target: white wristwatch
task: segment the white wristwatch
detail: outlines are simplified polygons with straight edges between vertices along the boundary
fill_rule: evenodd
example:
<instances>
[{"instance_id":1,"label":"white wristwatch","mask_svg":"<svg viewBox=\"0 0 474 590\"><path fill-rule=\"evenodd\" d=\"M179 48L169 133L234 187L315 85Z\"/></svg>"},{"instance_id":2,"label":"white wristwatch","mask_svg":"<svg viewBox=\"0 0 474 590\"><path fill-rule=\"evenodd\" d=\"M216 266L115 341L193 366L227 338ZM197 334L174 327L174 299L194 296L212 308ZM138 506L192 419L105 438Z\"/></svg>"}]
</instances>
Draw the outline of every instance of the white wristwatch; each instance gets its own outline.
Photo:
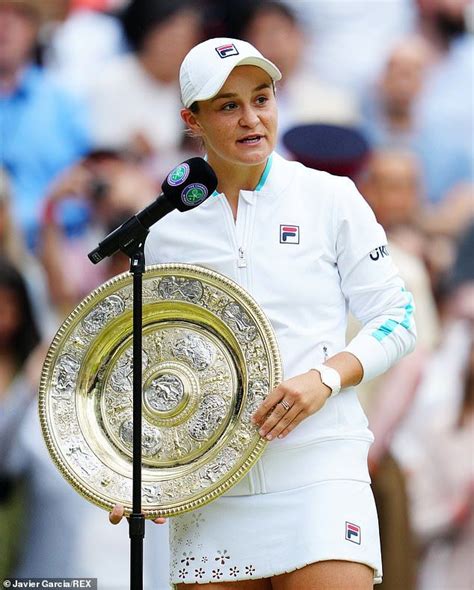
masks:
<instances>
[{"instance_id":1,"label":"white wristwatch","mask_svg":"<svg viewBox=\"0 0 474 590\"><path fill-rule=\"evenodd\" d=\"M331 389L331 393L328 397L334 397L340 392L341 388L341 379L340 375L337 370L326 365L322 364L312 368L320 373L321 380L323 384L327 386Z\"/></svg>"}]
</instances>

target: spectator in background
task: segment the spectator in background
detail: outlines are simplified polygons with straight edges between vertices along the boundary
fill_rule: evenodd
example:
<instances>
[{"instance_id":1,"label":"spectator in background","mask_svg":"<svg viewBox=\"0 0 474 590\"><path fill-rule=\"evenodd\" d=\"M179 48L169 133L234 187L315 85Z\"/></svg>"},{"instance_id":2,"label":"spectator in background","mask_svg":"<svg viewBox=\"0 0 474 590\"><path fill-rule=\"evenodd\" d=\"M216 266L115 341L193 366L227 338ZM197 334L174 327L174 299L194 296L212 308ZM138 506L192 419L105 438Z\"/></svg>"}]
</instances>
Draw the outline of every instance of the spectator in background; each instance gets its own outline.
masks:
<instances>
[{"instance_id":1,"label":"spectator in background","mask_svg":"<svg viewBox=\"0 0 474 590\"><path fill-rule=\"evenodd\" d=\"M424 235L418 226L418 219L423 216L423 199L421 191L421 171L417 157L407 151L393 150L379 150L372 154L363 175L358 184L362 194L373 210L377 219L387 232L390 253L393 257L408 288L413 293L417 312L417 323L421 331L416 346L430 352L437 343L439 328L436 307L432 295L430 279L425 264L427 243ZM378 389L376 381L370 386Z\"/></svg>"},{"instance_id":2,"label":"spectator in background","mask_svg":"<svg viewBox=\"0 0 474 590\"><path fill-rule=\"evenodd\" d=\"M157 191L154 181L138 164L119 152L101 150L91 152L84 158L58 176L55 180L47 197L43 214L41 240L41 255L47 274L52 301L62 316L70 311L84 297L113 274L126 271L129 267L128 260L118 255L113 259L108 259L107 264L93 265L86 256L107 233L119 225L138 210L151 202ZM67 239L59 222L59 213L65 198L72 198L83 204L89 212L90 221L83 234Z\"/></svg>"},{"instance_id":3,"label":"spectator in background","mask_svg":"<svg viewBox=\"0 0 474 590\"><path fill-rule=\"evenodd\" d=\"M456 240L465 232L474 220L473 200L474 196L474 185L468 183L456 185L446 196L443 202L433 206L424 199L420 162L415 154L407 150L387 149L380 149L374 151L361 181L365 191L365 195L380 222L395 237L399 234L401 229L411 229L413 234L435 235L440 234ZM402 240L405 248L413 249L416 243L413 239L407 242L405 231Z\"/></svg>"},{"instance_id":4,"label":"spectator in background","mask_svg":"<svg viewBox=\"0 0 474 590\"><path fill-rule=\"evenodd\" d=\"M410 37L398 42L391 51L376 87L366 99L365 110L365 128L372 145L395 148L412 149L418 131L415 104L422 90L427 70L433 58L433 53L428 43L419 37Z\"/></svg>"},{"instance_id":5,"label":"spectator in background","mask_svg":"<svg viewBox=\"0 0 474 590\"><path fill-rule=\"evenodd\" d=\"M456 257L457 243L460 238L474 221L474 183L462 183L456 185L444 196L443 200L438 203L433 204L420 215L417 222L425 235L426 246L425 251L425 260L430 273L433 288L437 297L442 296L444 287L444 276L454 263Z\"/></svg>"},{"instance_id":6,"label":"spectator in background","mask_svg":"<svg viewBox=\"0 0 474 590\"><path fill-rule=\"evenodd\" d=\"M474 182L474 113L472 105L474 104L474 38L473 34L474 6L471 0L418 0L421 31L437 53L437 60L427 78L424 89L419 101L418 112L419 126L423 133L419 148L424 163L427 195L431 202L440 202L454 186L461 181Z\"/></svg>"},{"instance_id":7,"label":"spectator in background","mask_svg":"<svg viewBox=\"0 0 474 590\"><path fill-rule=\"evenodd\" d=\"M18 535L19 523L14 523L12 519L19 516L14 507L18 500L20 490L18 482L7 473L4 467L4 460L11 448L12 441L22 417L32 398L31 388L22 387L22 383L31 377L28 367L40 340L39 331L23 277L13 265L0 255L0 426L0 529L2 533L0 537L0 576L7 575L7 571L1 569L11 567L14 557L15 539ZM11 529L13 534L4 534Z\"/></svg>"},{"instance_id":8,"label":"spectator in background","mask_svg":"<svg viewBox=\"0 0 474 590\"><path fill-rule=\"evenodd\" d=\"M17 419L22 415L24 407L30 402L25 390L17 391L15 387L16 379L24 377L24 372L28 360L39 344L40 340L40 334L24 279L20 273L12 264L2 257L0 261L0 308L2 312L0 316L0 407L2 408L0 425L1 441L0 448L2 456L7 453L14 429L6 431L6 421L9 417L10 413L15 415Z\"/></svg>"},{"instance_id":9,"label":"spectator in background","mask_svg":"<svg viewBox=\"0 0 474 590\"><path fill-rule=\"evenodd\" d=\"M63 0L65 10L60 19L52 24L48 43L44 55L44 64L59 83L76 95L86 98L94 81L101 75L103 69L107 63L126 51L126 43L117 13L121 5L125 4L124 0L115 1L107 0L102 1L80 0Z\"/></svg>"},{"instance_id":10,"label":"spectator in background","mask_svg":"<svg viewBox=\"0 0 474 590\"><path fill-rule=\"evenodd\" d=\"M391 255L407 287L413 295L419 332L419 337L415 351L381 377L359 387L359 395L375 437L375 441L369 452L369 464L380 520L380 529L384 570L383 588L388 590L415 589L415 544L410 519L408 498L405 487L405 475L389 450L401 420L412 403L420 377L420 369L427 357L437 344L439 336L439 322L428 273L424 263L425 247L424 236L417 226L417 221L423 210L423 199L421 193L421 173L418 161L412 153L393 149L373 151L358 184L359 188L388 234L388 249L386 253ZM374 258L383 254L374 252ZM357 329L353 323L351 333Z\"/></svg>"},{"instance_id":11,"label":"spectator in background","mask_svg":"<svg viewBox=\"0 0 474 590\"><path fill-rule=\"evenodd\" d=\"M405 475L391 451L392 440L397 434L401 421L413 403L422 368L432 350L438 345L440 332L439 319L425 262L427 251L427 241L419 226L419 220L424 214L425 203L421 191L421 169L416 156L408 150L392 149L374 150L358 183L359 188L387 232L388 249L407 287L413 293L419 336L415 351L381 377L359 387L359 395L375 437L375 441L369 452L369 463L374 492L379 512L382 553L384 560L384 579L383 586L386 590L413 589L416 584L416 543L413 535Z\"/></svg>"},{"instance_id":12,"label":"spectator in background","mask_svg":"<svg viewBox=\"0 0 474 590\"><path fill-rule=\"evenodd\" d=\"M461 240L456 261L448 279L443 306L443 329L439 347L422 366L420 371L421 379L415 392L414 401L408 409L392 444L392 449L407 474L412 518L420 549L419 590L472 589L474 582L474 570L472 566L472 556L474 548L474 465L472 459L472 444L474 433L474 260L472 255L474 244L474 224Z\"/></svg>"},{"instance_id":13,"label":"spectator in background","mask_svg":"<svg viewBox=\"0 0 474 590\"><path fill-rule=\"evenodd\" d=\"M11 179L13 195L13 212L14 218L26 235L28 246L33 247L37 240L38 218L42 200L48 184L57 173L87 150L89 143L85 111L79 104L52 82L42 69L32 64L38 33L41 21L41 3L37 0L0 0L0 134L2 145L0 152L0 165L5 168Z\"/></svg>"},{"instance_id":14,"label":"spectator in background","mask_svg":"<svg viewBox=\"0 0 474 590\"><path fill-rule=\"evenodd\" d=\"M365 131L373 146L377 148L398 148L412 150L419 158L422 168L423 190L430 202L438 201L445 196L446 191L458 183L469 180L472 166L470 160L469 151L459 138L465 135L465 130L447 130L453 123L444 116L441 110L429 121L425 116L427 109L424 99L427 95L428 81L433 74L436 54L433 47L420 37L412 37L399 42L393 49L377 86L368 91L365 101ZM457 102L463 103L464 91L458 91ZM429 95L443 95L445 90L434 92L429 91ZM473 71L464 80L472 78Z\"/></svg>"},{"instance_id":15,"label":"spectator in background","mask_svg":"<svg viewBox=\"0 0 474 590\"><path fill-rule=\"evenodd\" d=\"M246 17L242 19L242 29L237 37L246 39L278 66L283 75L282 80L278 85L277 99L279 106L279 127L281 136L290 128L296 125L306 123L329 123L339 125L351 125L358 121L357 107L349 92L345 93L316 77L314 72L303 62L308 45L308 39L292 8L281 2L270 0L259 0L248 5Z\"/></svg>"},{"instance_id":16,"label":"spectator in background","mask_svg":"<svg viewBox=\"0 0 474 590\"><path fill-rule=\"evenodd\" d=\"M11 264L22 272L34 310L34 314L39 325L41 334L46 338L55 330L57 322L50 305L48 289L43 269L35 257L26 248L20 232L14 222L11 210L11 202L12 198L9 180L6 171L0 168L0 257Z\"/></svg>"},{"instance_id":17,"label":"spectator in background","mask_svg":"<svg viewBox=\"0 0 474 590\"><path fill-rule=\"evenodd\" d=\"M360 186L362 192L374 211L378 220L385 228L390 238L392 253L396 259L403 255L405 262L399 261L400 267L412 268L415 276L421 274L414 269L422 260L429 272L432 289L437 296L445 274L454 262L456 251L456 242L474 220L474 184L458 184L448 193L443 201L435 205L428 203L423 194L422 185L424 179L419 159L412 152L393 149L379 149L373 153ZM425 304L418 306L418 320L421 327L418 345L423 341L424 335L432 342L433 330L422 320L425 314L433 315L431 307ZM404 276L412 291L418 292L408 276ZM411 264L407 258L413 259Z\"/></svg>"},{"instance_id":18,"label":"spectator in background","mask_svg":"<svg viewBox=\"0 0 474 590\"><path fill-rule=\"evenodd\" d=\"M431 235L440 234L457 240L468 228L470 224L474 221L474 182L470 182L456 184L451 190L449 190L446 194L441 202L437 203L425 210L425 214L418 221L424 232Z\"/></svg>"},{"instance_id":19,"label":"spectator in background","mask_svg":"<svg viewBox=\"0 0 474 590\"><path fill-rule=\"evenodd\" d=\"M144 158L176 149L181 144L183 129L178 113L181 106L178 83L179 66L184 56L200 37L200 22L196 8L188 0L133 0L124 12L122 19L126 36L132 51L106 67L92 89L90 97L93 111L95 143L99 146L106 146L121 150L127 149Z\"/></svg>"},{"instance_id":20,"label":"spectator in background","mask_svg":"<svg viewBox=\"0 0 474 590\"><path fill-rule=\"evenodd\" d=\"M394 0L386 1L360 0L351 2L343 1L316 1L286 0L286 3L296 10L307 27L310 36L305 53L305 60L316 75L327 82L347 91L361 99L367 87L371 86L379 76L391 48L396 41L412 32L415 25L416 15L412 0Z\"/></svg>"},{"instance_id":21,"label":"spectator in background","mask_svg":"<svg viewBox=\"0 0 474 590\"><path fill-rule=\"evenodd\" d=\"M396 242L397 235L403 235L398 241L403 248L417 256L423 257L423 237L417 226L417 221L423 209L424 202L422 194L422 180L419 162L415 155L407 150L385 148L373 150L359 183L364 196L374 212L379 222Z\"/></svg>"}]
</instances>

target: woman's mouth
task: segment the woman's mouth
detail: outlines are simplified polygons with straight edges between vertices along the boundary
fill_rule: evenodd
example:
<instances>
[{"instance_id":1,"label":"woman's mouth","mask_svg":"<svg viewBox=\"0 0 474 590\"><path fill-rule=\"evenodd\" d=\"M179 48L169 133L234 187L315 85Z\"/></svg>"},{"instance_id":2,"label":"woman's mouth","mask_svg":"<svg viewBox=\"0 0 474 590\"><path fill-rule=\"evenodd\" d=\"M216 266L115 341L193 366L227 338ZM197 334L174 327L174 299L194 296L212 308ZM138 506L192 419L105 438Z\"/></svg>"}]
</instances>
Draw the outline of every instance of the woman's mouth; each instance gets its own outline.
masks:
<instances>
[{"instance_id":1,"label":"woman's mouth","mask_svg":"<svg viewBox=\"0 0 474 590\"><path fill-rule=\"evenodd\" d=\"M258 134L252 134L254 135L249 135L243 138L238 140L238 144L239 143L247 145L253 145L258 143L262 140L263 136Z\"/></svg>"}]
</instances>

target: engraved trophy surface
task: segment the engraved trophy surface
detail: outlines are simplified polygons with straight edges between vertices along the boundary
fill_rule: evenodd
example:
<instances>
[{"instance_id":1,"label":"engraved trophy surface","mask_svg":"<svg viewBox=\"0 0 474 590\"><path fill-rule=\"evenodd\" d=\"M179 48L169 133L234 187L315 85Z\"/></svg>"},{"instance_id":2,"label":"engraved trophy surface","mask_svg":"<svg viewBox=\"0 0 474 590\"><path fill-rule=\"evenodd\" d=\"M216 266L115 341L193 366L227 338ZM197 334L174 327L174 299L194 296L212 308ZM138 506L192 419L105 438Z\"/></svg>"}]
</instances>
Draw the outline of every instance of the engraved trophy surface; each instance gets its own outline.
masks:
<instances>
[{"instance_id":1,"label":"engraved trophy surface","mask_svg":"<svg viewBox=\"0 0 474 590\"><path fill-rule=\"evenodd\" d=\"M217 498L243 477L262 453L266 444L249 418L264 398L281 381L281 364L277 344L271 325L255 301L238 285L218 273L197 266L170 264L148 267L143 277L142 388L143 427L142 438L142 506L146 517L171 516L196 508ZM43 369L39 399L41 425L50 454L63 475L87 499L108 510L120 502L130 514L132 491L132 276L126 273L108 281L81 302L62 325L51 344Z\"/></svg>"}]
</instances>

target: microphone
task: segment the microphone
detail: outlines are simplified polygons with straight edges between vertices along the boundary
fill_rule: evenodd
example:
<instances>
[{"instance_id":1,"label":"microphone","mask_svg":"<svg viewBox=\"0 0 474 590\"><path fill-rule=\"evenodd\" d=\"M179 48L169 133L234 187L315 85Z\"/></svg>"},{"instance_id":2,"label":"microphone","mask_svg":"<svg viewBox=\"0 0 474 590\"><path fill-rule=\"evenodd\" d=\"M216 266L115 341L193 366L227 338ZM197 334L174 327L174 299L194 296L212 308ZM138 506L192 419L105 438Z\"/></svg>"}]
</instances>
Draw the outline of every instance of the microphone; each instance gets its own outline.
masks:
<instances>
[{"instance_id":1,"label":"microphone","mask_svg":"<svg viewBox=\"0 0 474 590\"><path fill-rule=\"evenodd\" d=\"M217 186L217 178L213 169L203 158L195 157L182 162L171 171L163 182L161 186L163 192L149 205L131 217L105 237L94 250L88 254L88 258L95 264L119 250L129 253L133 251L136 245L142 243L146 237L151 226L173 210L177 209L182 213L198 206L203 202L213 193Z\"/></svg>"}]
</instances>

